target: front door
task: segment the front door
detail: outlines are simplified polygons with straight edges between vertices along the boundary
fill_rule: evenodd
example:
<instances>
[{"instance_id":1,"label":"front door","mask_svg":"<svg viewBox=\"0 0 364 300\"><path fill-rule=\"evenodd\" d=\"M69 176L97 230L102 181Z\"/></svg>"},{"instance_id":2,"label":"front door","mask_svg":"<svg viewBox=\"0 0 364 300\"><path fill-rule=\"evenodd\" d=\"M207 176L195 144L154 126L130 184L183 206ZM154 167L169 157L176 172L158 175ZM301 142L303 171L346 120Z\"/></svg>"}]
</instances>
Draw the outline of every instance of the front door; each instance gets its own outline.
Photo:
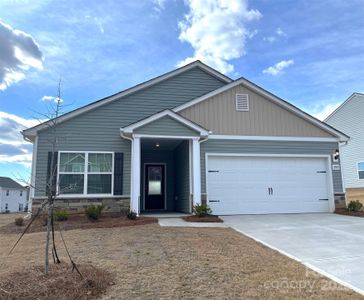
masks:
<instances>
[{"instance_id":1,"label":"front door","mask_svg":"<svg viewBox=\"0 0 364 300\"><path fill-rule=\"evenodd\" d=\"M165 164L147 164L145 167L145 188L144 192L145 198L145 210L164 210L165 208Z\"/></svg>"}]
</instances>

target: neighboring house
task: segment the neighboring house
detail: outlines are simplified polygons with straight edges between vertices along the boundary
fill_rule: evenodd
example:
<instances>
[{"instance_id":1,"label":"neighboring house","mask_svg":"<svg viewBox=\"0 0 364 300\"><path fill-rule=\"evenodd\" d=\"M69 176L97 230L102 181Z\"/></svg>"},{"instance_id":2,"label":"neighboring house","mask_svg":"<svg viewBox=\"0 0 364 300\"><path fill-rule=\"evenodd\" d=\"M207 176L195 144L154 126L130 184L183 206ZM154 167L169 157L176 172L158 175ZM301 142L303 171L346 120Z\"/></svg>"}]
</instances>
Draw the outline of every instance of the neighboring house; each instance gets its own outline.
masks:
<instances>
[{"instance_id":1,"label":"neighboring house","mask_svg":"<svg viewBox=\"0 0 364 300\"><path fill-rule=\"evenodd\" d=\"M60 192L58 205L68 207L81 207L93 202L104 202L113 210L130 209L138 213L148 211L168 211L191 212L194 204L207 203L216 214L327 212L334 211L335 202L343 193L341 172L335 166L340 163L332 161L340 142L347 141L349 137L243 78L232 80L201 62L197 61L183 67L60 116L57 121L58 144L55 158L58 163L57 180ZM35 209L46 196L47 170L52 154L49 142L51 134L47 122L23 131L23 136L34 144L32 181L36 188L32 193L33 204Z\"/></svg>"},{"instance_id":2,"label":"neighboring house","mask_svg":"<svg viewBox=\"0 0 364 300\"><path fill-rule=\"evenodd\" d=\"M18 183L10 178L6 177L0 177L0 212L4 213L5 212L22 212L27 211L28 195L28 188L22 186Z\"/></svg>"},{"instance_id":3,"label":"neighboring house","mask_svg":"<svg viewBox=\"0 0 364 300\"><path fill-rule=\"evenodd\" d=\"M330 116L326 118L325 122L335 127L346 134L350 136L350 140L346 143L342 143L340 149L341 164L343 174L344 188L346 191L346 201L359 200L364 203L364 94L357 93L353 93L346 101L333 112Z\"/></svg>"}]
</instances>

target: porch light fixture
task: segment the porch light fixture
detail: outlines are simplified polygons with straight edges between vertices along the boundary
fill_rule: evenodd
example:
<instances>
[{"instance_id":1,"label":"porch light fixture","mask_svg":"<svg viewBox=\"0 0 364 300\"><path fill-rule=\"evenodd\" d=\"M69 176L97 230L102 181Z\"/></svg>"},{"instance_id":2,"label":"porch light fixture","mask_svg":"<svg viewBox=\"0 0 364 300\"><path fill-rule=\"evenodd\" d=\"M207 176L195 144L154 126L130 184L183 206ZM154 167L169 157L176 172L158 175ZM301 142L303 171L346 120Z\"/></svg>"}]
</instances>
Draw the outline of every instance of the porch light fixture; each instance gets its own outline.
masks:
<instances>
[{"instance_id":1,"label":"porch light fixture","mask_svg":"<svg viewBox=\"0 0 364 300\"><path fill-rule=\"evenodd\" d=\"M333 161L337 162L339 159L339 151L340 150L336 149L333 155Z\"/></svg>"},{"instance_id":2,"label":"porch light fixture","mask_svg":"<svg viewBox=\"0 0 364 300\"><path fill-rule=\"evenodd\" d=\"M160 146L159 143L155 143L157 144L154 146L159 147Z\"/></svg>"}]
</instances>

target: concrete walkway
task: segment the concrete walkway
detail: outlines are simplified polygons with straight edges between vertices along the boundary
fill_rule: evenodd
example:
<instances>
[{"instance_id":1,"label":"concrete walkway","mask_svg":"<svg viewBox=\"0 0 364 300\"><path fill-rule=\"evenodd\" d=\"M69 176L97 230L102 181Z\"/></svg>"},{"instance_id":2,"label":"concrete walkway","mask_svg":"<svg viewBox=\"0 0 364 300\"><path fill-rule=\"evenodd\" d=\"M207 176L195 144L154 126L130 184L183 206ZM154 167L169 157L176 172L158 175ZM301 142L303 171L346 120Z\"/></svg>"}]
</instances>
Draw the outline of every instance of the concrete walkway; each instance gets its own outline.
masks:
<instances>
[{"instance_id":1,"label":"concrete walkway","mask_svg":"<svg viewBox=\"0 0 364 300\"><path fill-rule=\"evenodd\" d=\"M364 295L364 218L344 216L333 214L288 214L278 215L251 215L229 216L221 217L227 225L240 232L292 258L338 282L351 288Z\"/></svg>"},{"instance_id":2,"label":"concrete walkway","mask_svg":"<svg viewBox=\"0 0 364 300\"><path fill-rule=\"evenodd\" d=\"M226 228L227 226L226 224L222 223L212 223L192 222L187 222L182 219L182 218L177 217L169 218L163 217L158 219L159 224L160 226L171 227L198 227L203 228L201 227L216 228Z\"/></svg>"}]
</instances>

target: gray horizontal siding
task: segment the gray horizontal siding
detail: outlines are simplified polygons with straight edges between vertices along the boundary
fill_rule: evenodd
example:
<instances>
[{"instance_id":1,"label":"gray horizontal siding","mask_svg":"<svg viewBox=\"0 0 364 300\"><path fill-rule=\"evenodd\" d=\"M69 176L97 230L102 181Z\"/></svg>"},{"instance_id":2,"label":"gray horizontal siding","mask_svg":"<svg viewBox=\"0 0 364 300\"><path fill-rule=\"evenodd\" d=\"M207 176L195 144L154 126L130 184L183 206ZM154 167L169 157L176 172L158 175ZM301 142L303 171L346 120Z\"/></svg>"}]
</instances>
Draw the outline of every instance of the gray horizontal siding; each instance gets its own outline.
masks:
<instances>
[{"instance_id":1,"label":"gray horizontal siding","mask_svg":"<svg viewBox=\"0 0 364 300\"><path fill-rule=\"evenodd\" d=\"M136 122L149 116L165 109L169 109L182 104L222 86L224 83L215 78L196 67L176 76L145 89L80 115L57 126L57 136L59 141L57 146L57 150L93 151L111 151L124 153L124 171L123 194L128 195L130 191L130 141L120 138L120 128ZM45 189L47 165L47 152L51 151L50 136L49 129L45 129L39 133L36 169L36 196L45 196Z\"/></svg>"},{"instance_id":2,"label":"gray horizontal siding","mask_svg":"<svg viewBox=\"0 0 364 300\"><path fill-rule=\"evenodd\" d=\"M192 129L179 122L168 116L166 116L161 118L134 130L135 133L143 134L164 135L189 136L198 136L199 133Z\"/></svg>"},{"instance_id":3,"label":"gray horizontal siding","mask_svg":"<svg viewBox=\"0 0 364 300\"><path fill-rule=\"evenodd\" d=\"M241 140L219 140L211 139L201 144L201 171L202 193L206 193L205 153L221 153L264 154L300 154L323 155L332 155L335 150L338 149L338 143L332 142L299 142L277 141L263 141ZM342 186L341 171L332 171L333 177L334 193L342 193Z\"/></svg>"}]
</instances>

